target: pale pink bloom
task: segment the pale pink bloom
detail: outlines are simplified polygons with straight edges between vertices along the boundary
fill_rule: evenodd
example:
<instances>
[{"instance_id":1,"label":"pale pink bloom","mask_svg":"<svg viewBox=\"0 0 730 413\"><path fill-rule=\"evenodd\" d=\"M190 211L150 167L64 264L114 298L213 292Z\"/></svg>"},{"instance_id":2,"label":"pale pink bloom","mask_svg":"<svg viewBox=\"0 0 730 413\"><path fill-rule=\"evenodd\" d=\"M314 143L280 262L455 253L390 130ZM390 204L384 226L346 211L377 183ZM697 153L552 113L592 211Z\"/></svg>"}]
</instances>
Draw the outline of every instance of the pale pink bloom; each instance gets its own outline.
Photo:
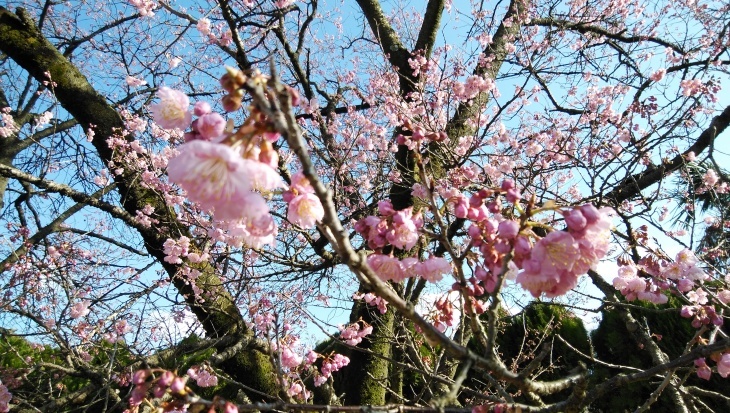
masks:
<instances>
[{"instance_id":1,"label":"pale pink bloom","mask_svg":"<svg viewBox=\"0 0 730 413\"><path fill-rule=\"evenodd\" d=\"M730 290L722 290L717 293L717 295L719 300L724 304L730 304Z\"/></svg>"},{"instance_id":2,"label":"pale pink bloom","mask_svg":"<svg viewBox=\"0 0 730 413\"><path fill-rule=\"evenodd\" d=\"M296 0L275 0L275 6L281 9L281 8L285 8L295 3Z\"/></svg>"},{"instance_id":3,"label":"pale pink bloom","mask_svg":"<svg viewBox=\"0 0 730 413\"><path fill-rule=\"evenodd\" d=\"M187 128L190 124L192 119L192 113L188 110L189 104L189 98L182 92L165 87L161 87L157 94L160 102L149 106L156 123L164 129L173 129L175 128L183 130Z\"/></svg>"},{"instance_id":4,"label":"pale pink bloom","mask_svg":"<svg viewBox=\"0 0 730 413\"><path fill-rule=\"evenodd\" d=\"M195 124L197 131L204 139L211 140L221 137L224 133L226 125L226 121L222 116L217 113L209 113L201 115L196 121Z\"/></svg>"},{"instance_id":5,"label":"pale pink bloom","mask_svg":"<svg viewBox=\"0 0 730 413\"><path fill-rule=\"evenodd\" d=\"M443 275L451 273L451 264L444 257L431 257L428 259L415 265L414 272L429 282L439 282L443 277Z\"/></svg>"},{"instance_id":6,"label":"pale pink bloom","mask_svg":"<svg viewBox=\"0 0 730 413\"><path fill-rule=\"evenodd\" d=\"M125 80L127 84L131 87L137 87L142 86L148 84L145 80L137 78L133 76L128 75Z\"/></svg>"},{"instance_id":7,"label":"pale pink bloom","mask_svg":"<svg viewBox=\"0 0 730 413\"><path fill-rule=\"evenodd\" d=\"M291 189L296 191L299 193L313 193L314 190L309 181L304 174L300 171L299 171L292 175L291 180Z\"/></svg>"},{"instance_id":8,"label":"pale pink bloom","mask_svg":"<svg viewBox=\"0 0 730 413\"><path fill-rule=\"evenodd\" d=\"M294 368L300 365L303 359L302 357L294 352L288 347L284 347L281 352L281 362L283 367Z\"/></svg>"},{"instance_id":9,"label":"pale pink bloom","mask_svg":"<svg viewBox=\"0 0 730 413\"><path fill-rule=\"evenodd\" d=\"M650 74L650 79L653 81L657 82L663 79L666 73L666 69L659 69L651 75Z\"/></svg>"},{"instance_id":10,"label":"pale pink bloom","mask_svg":"<svg viewBox=\"0 0 730 413\"><path fill-rule=\"evenodd\" d=\"M168 168L168 174L170 181L178 184L187 191L188 196L191 200L199 203L205 209L214 209L216 218L223 220L236 220L245 216L243 210L252 201L251 194L251 177L245 173L246 167L243 159L233 150L229 146L200 140L194 140L181 146L179 155L169 161Z\"/></svg>"},{"instance_id":11,"label":"pale pink bloom","mask_svg":"<svg viewBox=\"0 0 730 413\"><path fill-rule=\"evenodd\" d=\"M680 82L680 86L682 89L682 94L687 97L697 94L702 92L702 83L700 79L687 79Z\"/></svg>"},{"instance_id":12,"label":"pale pink bloom","mask_svg":"<svg viewBox=\"0 0 730 413\"><path fill-rule=\"evenodd\" d=\"M730 353L724 353L720 359L717 363L718 374L719 373L721 377L726 378L730 375Z\"/></svg>"},{"instance_id":13,"label":"pale pink bloom","mask_svg":"<svg viewBox=\"0 0 730 413\"><path fill-rule=\"evenodd\" d=\"M516 221L510 220L506 220L499 223L498 227L499 235L501 238L509 240L514 239L518 235L519 231L519 225Z\"/></svg>"},{"instance_id":14,"label":"pale pink bloom","mask_svg":"<svg viewBox=\"0 0 730 413\"><path fill-rule=\"evenodd\" d=\"M268 207L264 204L265 210L265 214L252 219L250 218L230 224L229 227L230 234L236 242L237 246L244 244L250 248L259 249L266 245L274 246L276 243L276 237L278 230L275 222L269 213ZM262 199L260 195L251 193Z\"/></svg>"},{"instance_id":15,"label":"pale pink bloom","mask_svg":"<svg viewBox=\"0 0 730 413\"><path fill-rule=\"evenodd\" d=\"M202 18L197 22L196 27L200 33L204 36L208 36L210 34L211 30L211 23L209 19L206 18Z\"/></svg>"},{"instance_id":16,"label":"pale pink bloom","mask_svg":"<svg viewBox=\"0 0 730 413\"><path fill-rule=\"evenodd\" d=\"M416 272L417 266L420 262L417 258L413 257L408 257L401 260L401 266L403 270L404 278L408 278L418 276L418 273Z\"/></svg>"},{"instance_id":17,"label":"pale pink bloom","mask_svg":"<svg viewBox=\"0 0 730 413\"><path fill-rule=\"evenodd\" d=\"M547 267L551 266L558 270L571 270L573 265L580 257L580 252L578 244L575 240L569 233L562 231L553 231L537 242L532 250L531 259L539 262L542 267Z\"/></svg>"},{"instance_id":18,"label":"pale pink bloom","mask_svg":"<svg viewBox=\"0 0 730 413\"><path fill-rule=\"evenodd\" d=\"M386 233L386 238L390 244L400 249L406 250L410 250L418 241L419 236L415 224L409 220L402 224L393 226L395 227Z\"/></svg>"},{"instance_id":19,"label":"pale pink bloom","mask_svg":"<svg viewBox=\"0 0 730 413\"><path fill-rule=\"evenodd\" d=\"M188 370L187 373L193 380L195 380L197 385L201 387L213 387L217 385L218 381L217 377L208 370L209 369L197 367L193 367Z\"/></svg>"},{"instance_id":20,"label":"pale pink bloom","mask_svg":"<svg viewBox=\"0 0 730 413\"><path fill-rule=\"evenodd\" d=\"M13 117L10 113L11 109L9 106L4 108L0 109L0 121L6 126L0 126L0 137L6 138L11 136L19 131L19 126L15 122Z\"/></svg>"},{"instance_id":21,"label":"pale pink bloom","mask_svg":"<svg viewBox=\"0 0 730 413\"><path fill-rule=\"evenodd\" d=\"M288 219L293 223L305 229L313 228L317 222L322 220L324 216L324 209L319 199L314 194L308 193L304 193L294 198L289 202L288 211Z\"/></svg>"},{"instance_id":22,"label":"pale pink bloom","mask_svg":"<svg viewBox=\"0 0 730 413\"><path fill-rule=\"evenodd\" d=\"M78 302L71 307L69 314L71 318L76 319L83 317L89 314L90 310L88 308L91 303L89 300L85 300Z\"/></svg>"},{"instance_id":23,"label":"pale pink bloom","mask_svg":"<svg viewBox=\"0 0 730 413\"><path fill-rule=\"evenodd\" d=\"M584 230L587 224L587 220L585 216L580 209L574 209L570 211L565 213L564 212L565 221L570 231L580 232Z\"/></svg>"},{"instance_id":24,"label":"pale pink bloom","mask_svg":"<svg viewBox=\"0 0 730 413\"><path fill-rule=\"evenodd\" d=\"M404 277L404 273L400 262L397 258L386 255L378 254L371 254L367 259L368 264L375 273L384 281L392 280L397 282L402 280Z\"/></svg>"},{"instance_id":25,"label":"pale pink bloom","mask_svg":"<svg viewBox=\"0 0 730 413\"><path fill-rule=\"evenodd\" d=\"M521 286L529 291L536 298L543 294L550 298L565 294L577 284L577 276L567 271L557 271L553 266L548 266L543 269L539 261L531 260L526 260L524 263L525 270L518 274L516 280Z\"/></svg>"},{"instance_id":26,"label":"pale pink bloom","mask_svg":"<svg viewBox=\"0 0 730 413\"><path fill-rule=\"evenodd\" d=\"M694 282L688 279L684 278L685 279L680 279L677 283L676 287L678 291L683 292L688 292L690 291L695 287Z\"/></svg>"},{"instance_id":27,"label":"pale pink bloom","mask_svg":"<svg viewBox=\"0 0 730 413\"><path fill-rule=\"evenodd\" d=\"M242 173L248 177L253 189L265 192L281 188L286 188L286 185L279 174L270 166L262 162L250 159L242 159Z\"/></svg>"},{"instance_id":28,"label":"pale pink bloom","mask_svg":"<svg viewBox=\"0 0 730 413\"><path fill-rule=\"evenodd\" d=\"M698 290L690 291L687 295L687 297L691 302L702 305L707 304L708 301L707 296L707 292L701 289L696 289Z\"/></svg>"},{"instance_id":29,"label":"pale pink bloom","mask_svg":"<svg viewBox=\"0 0 730 413\"><path fill-rule=\"evenodd\" d=\"M159 6L156 2L148 0L128 0L129 4L135 7L139 13L143 17L153 17L154 15L153 10Z\"/></svg>"},{"instance_id":30,"label":"pale pink bloom","mask_svg":"<svg viewBox=\"0 0 730 413\"><path fill-rule=\"evenodd\" d=\"M705 380L710 380L712 372L708 365L706 363L705 358L697 359L694 362L697 369L696 372L697 376Z\"/></svg>"},{"instance_id":31,"label":"pale pink bloom","mask_svg":"<svg viewBox=\"0 0 730 413\"><path fill-rule=\"evenodd\" d=\"M200 117L204 115L208 114L212 112L212 109L209 103L205 101L197 101L194 105L193 112L195 116L199 116Z\"/></svg>"},{"instance_id":32,"label":"pale pink bloom","mask_svg":"<svg viewBox=\"0 0 730 413\"><path fill-rule=\"evenodd\" d=\"M50 124L50 121L53 117L53 113L48 111L46 111L37 117L34 121L35 127L38 128L42 127L46 125Z\"/></svg>"},{"instance_id":33,"label":"pale pink bloom","mask_svg":"<svg viewBox=\"0 0 730 413\"><path fill-rule=\"evenodd\" d=\"M178 57L170 57L168 62L170 69L173 69L177 67L181 63L182 59Z\"/></svg>"},{"instance_id":34,"label":"pale pink bloom","mask_svg":"<svg viewBox=\"0 0 730 413\"><path fill-rule=\"evenodd\" d=\"M713 187L719 182L719 178L716 172L712 169L708 169L703 176L703 181L704 185L708 188L712 188Z\"/></svg>"}]
</instances>

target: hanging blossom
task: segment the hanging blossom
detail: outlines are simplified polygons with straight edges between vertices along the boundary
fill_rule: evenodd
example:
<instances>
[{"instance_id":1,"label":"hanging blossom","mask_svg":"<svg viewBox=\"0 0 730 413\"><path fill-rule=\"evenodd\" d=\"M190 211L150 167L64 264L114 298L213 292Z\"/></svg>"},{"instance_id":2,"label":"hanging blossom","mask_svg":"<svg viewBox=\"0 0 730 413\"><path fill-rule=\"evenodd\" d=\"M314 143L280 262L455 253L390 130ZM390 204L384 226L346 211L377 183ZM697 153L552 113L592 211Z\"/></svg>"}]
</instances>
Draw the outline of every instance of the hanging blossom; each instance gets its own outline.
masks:
<instances>
[{"instance_id":1,"label":"hanging blossom","mask_svg":"<svg viewBox=\"0 0 730 413\"><path fill-rule=\"evenodd\" d=\"M192 120L192 113L188 110L189 104L189 98L182 92L178 91L162 86L158 92L157 95L161 102L149 106L152 113L154 121L160 126L165 129L179 129L184 130L189 126Z\"/></svg>"},{"instance_id":2,"label":"hanging blossom","mask_svg":"<svg viewBox=\"0 0 730 413\"><path fill-rule=\"evenodd\" d=\"M131 5L135 7L142 17L153 17L155 13L152 11L158 7L158 5L156 2L148 0L128 0Z\"/></svg>"},{"instance_id":3,"label":"hanging blossom","mask_svg":"<svg viewBox=\"0 0 730 413\"><path fill-rule=\"evenodd\" d=\"M611 224L608 215L610 209L604 208L600 210L589 204L587 204L564 213L568 231L554 231L538 241L532 249L529 258L522 262L522 271L517 276L516 280L536 298L543 294L550 298L563 295L576 286L580 275L584 274L595 265L604 257L608 250Z\"/></svg>"},{"instance_id":4,"label":"hanging blossom","mask_svg":"<svg viewBox=\"0 0 730 413\"><path fill-rule=\"evenodd\" d=\"M1 109L0 110L0 118L4 126L0 126L0 137L7 138L12 136L19 131L19 127L15 122L13 117L10 113L12 108L6 107Z\"/></svg>"},{"instance_id":5,"label":"hanging blossom","mask_svg":"<svg viewBox=\"0 0 730 413\"><path fill-rule=\"evenodd\" d=\"M187 370L188 375L191 379L195 380L197 385L201 387L212 387L217 386L218 382L217 376L210 370L208 366L194 366Z\"/></svg>"},{"instance_id":6,"label":"hanging blossom","mask_svg":"<svg viewBox=\"0 0 730 413\"><path fill-rule=\"evenodd\" d=\"M12 394L8 390L6 386L2 384L2 381L0 381L0 413L9 412L9 403L12 398Z\"/></svg>"},{"instance_id":7,"label":"hanging blossom","mask_svg":"<svg viewBox=\"0 0 730 413\"><path fill-rule=\"evenodd\" d=\"M178 184L188 193L188 197L193 201L200 203L201 207L214 210L216 218L223 220L237 220L255 211L255 207L265 204L260 195L251 192L252 186L250 178L245 172L249 170L250 165L246 165L239 154L227 145L199 140L193 140L180 147L180 154L169 161L168 166L168 174L170 181Z\"/></svg>"},{"instance_id":8,"label":"hanging blossom","mask_svg":"<svg viewBox=\"0 0 730 413\"><path fill-rule=\"evenodd\" d=\"M718 374L723 378L730 376L730 352L723 353L715 353L710 358L716 362ZM712 371L705 358L699 358L694 361L697 376L705 380L710 380Z\"/></svg>"},{"instance_id":9,"label":"hanging blossom","mask_svg":"<svg viewBox=\"0 0 730 413\"><path fill-rule=\"evenodd\" d=\"M317 222L322 220L324 216L324 209L318 197L314 194L314 190L309 182L302 172L298 172L292 176L292 181L289 190L285 191L283 195L284 201L288 203L288 219L293 223L305 229L313 228Z\"/></svg>"},{"instance_id":10,"label":"hanging blossom","mask_svg":"<svg viewBox=\"0 0 730 413\"><path fill-rule=\"evenodd\" d=\"M69 312L69 316L74 319L78 319L79 318L84 317L89 314L90 310L88 308L92 301L89 300L85 300L78 302L72 306Z\"/></svg>"}]
</instances>

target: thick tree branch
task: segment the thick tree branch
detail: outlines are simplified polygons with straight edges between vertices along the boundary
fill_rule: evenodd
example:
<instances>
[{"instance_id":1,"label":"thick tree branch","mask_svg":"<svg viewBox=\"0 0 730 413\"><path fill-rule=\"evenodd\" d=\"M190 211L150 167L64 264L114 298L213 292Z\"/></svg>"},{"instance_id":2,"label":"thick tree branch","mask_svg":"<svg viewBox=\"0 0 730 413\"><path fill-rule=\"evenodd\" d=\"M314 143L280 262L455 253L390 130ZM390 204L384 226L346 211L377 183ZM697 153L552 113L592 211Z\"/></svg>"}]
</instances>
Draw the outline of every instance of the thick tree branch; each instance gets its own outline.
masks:
<instances>
[{"instance_id":1,"label":"thick tree branch","mask_svg":"<svg viewBox=\"0 0 730 413\"><path fill-rule=\"evenodd\" d=\"M672 159L664 162L658 166L651 166L644 171L626 178L610 191L602 196L603 198L614 205L618 205L639 195L645 189L659 182L667 176L681 168L686 162L688 154L692 152L696 155L701 153L710 146L719 135L725 131L730 123L730 105L723 112L713 118L709 127L703 131L694 143L682 153L677 155Z\"/></svg>"}]
</instances>

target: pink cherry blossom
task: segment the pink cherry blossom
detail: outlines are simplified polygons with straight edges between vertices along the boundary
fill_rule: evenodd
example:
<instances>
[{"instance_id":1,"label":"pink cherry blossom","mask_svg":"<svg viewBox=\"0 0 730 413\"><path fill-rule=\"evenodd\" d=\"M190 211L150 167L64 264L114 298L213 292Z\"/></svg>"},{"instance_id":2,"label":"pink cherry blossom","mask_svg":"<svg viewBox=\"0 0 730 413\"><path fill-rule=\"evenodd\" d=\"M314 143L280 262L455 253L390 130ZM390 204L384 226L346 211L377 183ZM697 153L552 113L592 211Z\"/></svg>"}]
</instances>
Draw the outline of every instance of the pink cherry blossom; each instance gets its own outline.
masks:
<instances>
[{"instance_id":1,"label":"pink cherry blossom","mask_svg":"<svg viewBox=\"0 0 730 413\"><path fill-rule=\"evenodd\" d=\"M263 192L275 190L281 188L286 188L286 185L279 174L269 165L257 160L247 159L242 159L242 174L246 175L251 183L252 188Z\"/></svg>"},{"instance_id":2,"label":"pink cherry blossom","mask_svg":"<svg viewBox=\"0 0 730 413\"><path fill-rule=\"evenodd\" d=\"M170 160L168 166L168 174L170 181L178 184L187 191L188 196L191 200L199 203L205 209L214 209L216 218L223 220L235 220L244 217L243 211L252 200L251 193L251 178L244 172L246 166L240 156L233 150L229 146L200 140L195 140L181 146L179 155Z\"/></svg>"},{"instance_id":3,"label":"pink cherry blossom","mask_svg":"<svg viewBox=\"0 0 730 413\"><path fill-rule=\"evenodd\" d=\"M710 368L706 363L705 358L697 359L694 362L697 369L696 372L697 376L705 380L710 380L712 372Z\"/></svg>"},{"instance_id":4,"label":"pink cherry blossom","mask_svg":"<svg viewBox=\"0 0 730 413\"><path fill-rule=\"evenodd\" d=\"M250 193L256 201L248 203L242 211L247 217L239 221L233 222L229 224L229 229L232 239L226 241L236 247L244 245L254 249L260 249L266 245L275 246L278 229L276 224L269 212L268 206L260 195L254 193ZM257 208L255 204L259 204Z\"/></svg>"},{"instance_id":5,"label":"pink cherry blossom","mask_svg":"<svg viewBox=\"0 0 730 413\"><path fill-rule=\"evenodd\" d=\"M131 87L137 87L142 86L148 84L145 80L134 77L135 76L127 75L125 79L126 83Z\"/></svg>"},{"instance_id":6,"label":"pink cherry blossom","mask_svg":"<svg viewBox=\"0 0 730 413\"><path fill-rule=\"evenodd\" d=\"M401 281L405 278L403 269L400 262L397 258L391 256L380 254L371 254L367 259L368 264L375 273L384 281L388 281L392 280L397 282Z\"/></svg>"},{"instance_id":7,"label":"pink cherry blossom","mask_svg":"<svg viewBox=\"0 0 730 413\"><path fill-rule=\"evenodd\" d=\"M304 193L294 198L289 202L288 211L288 219L293 223L307 229L313 228L317 222L322 220L324 216L324 209L319 199L316 195L309 193Z\"/></svg>"},{"instance_id":8,"label":"pink cherry blossom","mask_svg":"<svg viewBox=\"0 0 730 413\"><path fill-rule=\"evenodd\" d=\"M223 136L226 124L226 120L222 116L217 113L208 113L199 117L196 121L195 126L199 134L206 140L212 140Z\"/></svg>"},{"instance_id":9,"label":"pink cherry blossom","mask_svg":"<svg viewBox=\"0 0 730 413\"><path fill-rule=\"evenodd\" d=\"M730 375L730 353L724 353L720 359L717 363L718 374L719 373L721 377L726 378Z\"/></svg>"},{"instance_id":10,"label":"pink cherry blossom","mask_svg":"<svg viewBox=\"0 0 730 413\"><path fill-rule=\"evenodd\" d=\"M190 125L192 118L192 113L188 110L189 104L189 99L185 93L162 86L158 92L157 95L161 102L149 106L155 122L164 129L179 129L184 130Z\"/></svg>"},{"instance_id":11,"label":"pink cherry blossom","mask_svg":"<svg viewBox=\"0 0 730 413\"><path fill-rule=\"evenodd\" d=\"M9 392L7 387L1 383L3 382L1 380L0 383L0 412L8 412L9 408L8 404L9 404L12 398L12 393Z\"/></svg>"},{"instance_id":12,"label":"pink cherry blossom","mask_svg":"<svg viewBox=\"0 0 730 413\"><path fill-rule=\"evenodd\" d=\"M443 277L443 275L451 273L451 264L444 257L431 257L428 259L415 265L414 272L429 282L439 282Z\"/></svg>"},{"instance_id":13,"label":"pink cherry blossom","mask_svg":"<svg viewBox=\"0 0 730 413\"><path fill-rule=\"evenodd\" d=\"M76 319L83 317L89 314L90 310L88 308L91 303L89 300L85 300L78 302L71 307L69 314L71 318Z\"/></svg>"}]
</instances>

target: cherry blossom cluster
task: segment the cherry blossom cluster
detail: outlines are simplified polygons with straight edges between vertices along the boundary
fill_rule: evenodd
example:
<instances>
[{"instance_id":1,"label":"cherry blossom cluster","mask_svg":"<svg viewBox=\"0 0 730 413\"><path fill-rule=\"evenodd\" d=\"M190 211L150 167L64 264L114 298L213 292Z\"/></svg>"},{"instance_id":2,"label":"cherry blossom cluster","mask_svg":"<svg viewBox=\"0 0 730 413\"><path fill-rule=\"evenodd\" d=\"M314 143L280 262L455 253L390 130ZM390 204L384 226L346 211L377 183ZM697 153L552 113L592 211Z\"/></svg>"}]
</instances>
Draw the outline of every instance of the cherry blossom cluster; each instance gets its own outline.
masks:
<instances>
[{"instance_id":1,"label":"cherry blossom cluster","mask_svg":"<svg viewBox=\"0 0 730 413\"><path fill-rule=\"evenodd\" d=\"M510 219L503 216L503 200L514 205L516 210L523 211L520 203L522 196L512 180L503 180L499 188L479 190L469 198L458 190L452 190L448 199L455 217L469 220L472 224L466 229L472 246L479 249L483 262L475 266L474 275L464 287L470 295L478 297L485 292L492 293L499 285L501 277L511 278L516 274L516 281L536 298L543 294L550 298L565 294L576 285L580 276L584 274L604 257L608 250L610 233L609 209L598 209L589 204L567 209L561 209L551 205L537 210L556 210L562 215L567 228L563 230L552 230L540 239L530 228L539 224L528 221L535 212L531 200L527 213L522 218Z\"/></svg>"},{"instance_id":2,"label":"cherry blossom cluster","mask_svg":"<svg viewBox=\"0 0 730 413\"><path fill-rule=\"evenodd\" d=\"M168 178L186 191L188 199L195 202L204 210L212 211L220 229L209 235L214 239L239 247L244 244L253 248L261 248L265 245L274 245L278 229L263 195L285 189L282 199L289 204L288 215L291 222L308 230L324 217L324 210L307 179L300 173L294 174L290 188L285 184L277 172L279 157L273 145L280 137L263 115L251 107L251 115L235 133L232 124L213 111L207 102L196 102L191 112L189 98L182 92L162 87L158 93L159 102L150 106L154 121L163 128L184 130L189 126L191 130L184 134L185 143L178 148L178 153L169 160L167 167ZM266 82L267 78L259 73L253 73L250 78L240 71L230 68L221 79L221 85L227 93L222 102L226 111L240 110L243 94L242 86L248 80L259 83Z\"/></svg>"},{"instance_id":3,"label":"cherry blossom cluster","mask_svg":"<svg viewBox=\"0 0 730 413\"><path fill-rule=\"evenodd\" d=\"M307 356L307 360L308 364L313 365L320 356L323 359L319 371L315 372L314 383L315 387L319 387L327 381L331 377L334 372L338 371L349 364L350 360L349 358L341 354L332 354L328 356L320 355L313 351L310 351Z\"/></svg>"},{"instance_id":4,"label":"cherry blossom cluster","mask_svg":"<svg viewBox=\"0 0 730 413\"><path fill-rule=\"evenodd\" d=\"M195 380L197 385L200 387L212 387L217 386L218 382L218 378L210 369L207 365L202 365L198 366L196 365L187 370L187 374L191 379Z\"/></svg>"},{"instance_id":5,"label":"cherry blossom cluster","mask_svg":"<svg viewBox=\"0 0 730 413\"><path fill-rule=\"evenodd\" d=\"M142 17L152 17L155 15L154 10L159 6L156 2L148 0L128 0L130 5L134 6Z\"/></svg>"},{"instance_id":6,"label":"cherry blossom cluster","mask_svg":"<svg viewBox=\"0 0 730 413\"><path fill-rule=\"evenodd\" d=\"M303 228L308 229L313 228L317 221L321 221L324 216L324 209L318 197L314 194L314 190L308 180L300 171L291 176L291 183L288 190L284 191L282 197L284 201L288 203L288 217L289 221Z\"/></svg>"},{"instance_id":7,"label":"cherry blossom cluster","mask_svg":"<svg viewBox=\"0 0 730 413\"><path fill-rule=\"evenodd\" d=\"M15 122L13 117L10 113L12 109L9 107L5 107L0 110L0 118L3 126L0 126L0 138L8 138L12 136L20 130L18 126Z\"/></svg>"},{"instance_id":8,"label":"cherry blossom cluster","mask_svg":"<svg viewBox=\"0 0 730 413\"><path fill-rule=\"evenodd\" d=\"M160 411L188 411L192 404L201 403L199 399L195 398L191 389L186 386L187 377L181 377L171 371L159 369L137 370L133 375L131 383L134 387L129 400L129 408L124 413L136 413L141 411L140 407L142 403L151 399L161 400ZM239 413L236 405L216 397L211 404L210 411L215 411L216 405L219 411L226 413ZM192 373L198 377L198 381L208 385L214 385L208 375L204 373L206 369L190 369L188 375ZM167 394L171 397L163 399ZM200 379L202 374L204 378Z\"/></svg>"},{"instance_id":9,"label":"cherry blossom cluster","mask_svg":"<svg viewBox=\"0 0 730 413\"><path fill-rule=\"evenodd\" d=\"M374 250L380 250L389 244L397 248L404 250L408 250L414 247L418 240L419 235L418 232L423 226L423 219L420 213L413 214L413 208L409 207L399 211L395 211L392 204L389 200L379 201L378 206L380 217L372 216L368 216L358 221L355 225L355 230L362 235L367 242L369 247Z\"/></svg>"},{"instance_id":10,"label":"cherry blossom cluster","mask_svg":"<svg viewBox=\"0 0 730 413\"><path fill-rule=\"evenodd\" d=\"M367 261L371 269L384 281L400 282L413 277L420 277L430 282L436 283L442 279L444 274L450 274L452 270L451 264L443 257L432 256L423 261L419 261L417 258L409 257L401 259L388 255L375 253L368 256Z\"/></svg>"},{"instance_id":11,"label":"cherry blossom cluster","mask_svg":"<svg viewBox=\"0 0 730 413\"><path fill-rule=\"evenodd\" d=\"M413 208L409 207L399 211L394 211L392 203L388 200L378 202L380 216L368 216L356 222L355 229L367 242L369 247L377 251L369 256L367 260L370 267L382 280L399 282L409 278L419 276L431 282L437 282L442 279L443 275L451 272L451 265L447 260L441 257L432 256L422 261L414 257L400 259L391 255L382 254L381 251L388 246L407 251L415 246L419 238L419 232L423 226L423 216L419 213L413 214Z\"/></svg>"},{"instance_id":12,"label":"cherry blossom cluster","mask_svg":"<svg viewBox=\"0 0 730 413\"><path fill-rule=\"evenodd\" d=\"M9 412L9 403L12 398L12 394L9 392L7 387L0 381L0 413L4 413Z\"/></svg>"},{"instance_id":13,"label":"cherry blossom cluster","mask_svg":"<svg viewBox=\"0 0 730 413\"><path fill-rule=\"evenodd\" d=\"M387 311L387 301L379 297L372 293L367 293L363 294L359 293L355 293L352 298L357 300L361 299L365 301L366 304L377 308L381 314L385 314Z\"/></svg>"},{"instance_id":14,"label":"cherry blossom cluster","mask_svg":"<svg viewBox=\"0 0 730 413\"><path fill-rule=\"evenodd\" d=\"M605 208L598 210L591 204L586 204L563 212L564 218L567 225L567 231L552 231L534 245L525 259L520 263L515 263L524 270L518 274L516 280L535 297L545 294L548 298L563 295L576 286L580 276L586 273L602 259L608 251L611 223L609 217L610 209ZM515 256L519 252L516 247Z\"/></svg>"},{"instance_id":15,"label":"cherry blossom cluster","mask_svg":"<svg viewBox=\"0 0 730 413\"><path fill-rule=\"evenodd\" d=\"M662 304L668 301L667 293L684 294L685 299L691 304L682 306L680 314L686 318L691 318L693 327L698 328L704 325L714 325L719 326L723 324L723 320L711 302L710 296L704 286L705 281L710 280L710 276L699 266L699 260L690 249L682 249L675 257L675 261L669 262L664 260L642 259L637 266L629 262L619 267L618 276L613 281L613 285L630 301L637 299L649 301L656 304ZM722 289L716 292L716 299L723 304L730 304L730 290Z\"/></svg>"},{"instance_id":16,"label":"cherry blossom cluster","mask_svg":"<svg viewBox=\"0 0 730 413\"><path fill-rule=\"evenodd\" d=\"M726 352L722 354L718 353L713 354L710 358L716 362L717 372L721 377L726 378L730 375L730 352ZM705 358L699 358L694 361L697 376L705 380L710 380L712 372L711 368L708 366Z\"/></svg>"},{"instance_id":17,"label":"cherry blossom cluster","mask_svg":"<svg viewBox=\"0 0 730 413\"><path fill-rule=\"evenodd\" d=\"M410 131L410 134L398 134L396 141L399 145L406 145L411 150L417 149L421 143L436 142L441 142L445 141L449 138L446 133L442 131L436 132L429 132L419 125L413 125L410 120L406 119L403 122L401 127L406 131Z\"/></svg>"},{"instance_id":18,"label":"cherry blossom cluster","mask_svg":"<svg viewBox=\"0 0 730 413\"><path fill-rule=\"evenodd\" d=\"M361 342L363 338L367 336L372 333L373 327L361 319L359 322L353 323L345 327L344 325L339 326L340 333L339 338L344 341L347 345L355 346Z\"/></svg>"},{"instance_id":19,"label":"cherry blossom cluster","mask_svg":"<svg viewBox=\"0 0 730 413\"><path fill-rule=\"evenodd\" d=\"M451 301L447 296L443 296L436 301L434 310L429 315L433 325L440 331L443 332L449 327L451 327L457 324L459 320L459 313Z\"/></svg>"},{"instance_id":20,"label":"cherry blossom cluster","mask_svg":"<svg viewBox=\"0 0 730 413\"><path fill-rule=\"evenodd\" d=\"M668 287L668 283L664 282L655 283L655 280L639 276L639 269L631 263L627 263L627 265L621 265L618 269L618 277L614 278L613 283L614 288L618 289L625 297L629 302L637 299L651 302L657 304L662 304L668 302L668 297L662 293L662 287Z\"/></svg>"}]
</instances>

